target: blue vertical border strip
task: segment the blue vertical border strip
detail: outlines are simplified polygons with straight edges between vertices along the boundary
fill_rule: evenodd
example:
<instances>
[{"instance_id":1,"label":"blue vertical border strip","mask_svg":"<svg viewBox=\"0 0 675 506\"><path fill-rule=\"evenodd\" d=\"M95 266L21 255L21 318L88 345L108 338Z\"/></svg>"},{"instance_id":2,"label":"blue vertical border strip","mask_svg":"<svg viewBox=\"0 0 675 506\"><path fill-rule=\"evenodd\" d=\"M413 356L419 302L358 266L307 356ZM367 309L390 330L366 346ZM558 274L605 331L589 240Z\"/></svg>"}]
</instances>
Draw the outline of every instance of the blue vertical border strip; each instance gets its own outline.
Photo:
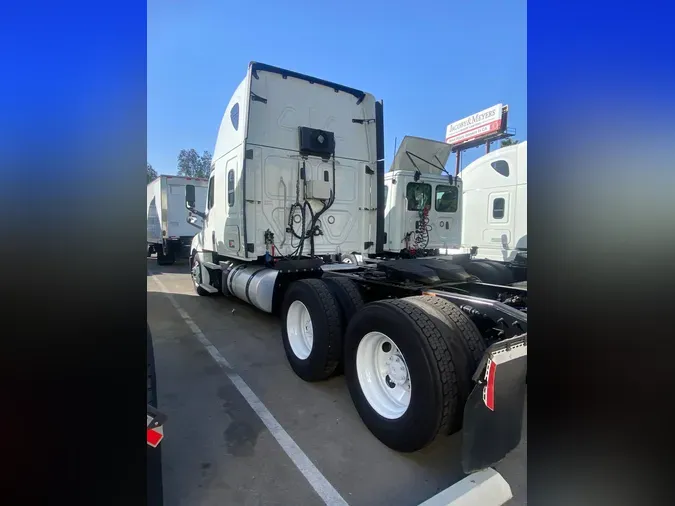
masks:
<instances>
[{"instance_id":1,"label":"blue vertical border strip","mask_svg":"<svg viewBox=\"0 0 675 506\"><path fill-rule=\"evenodd\" d=\"M142 423L145 398L146 281L144 200L146 148L146 2L124 0L113 2L51 2L27 0L7 3L0 8L0 195L3 243L0 276L6 296L2 304L6 330L0 368L0 382L3 386L2 452L7 462L3 502L10 504L143 504L145 500L145 437Z\"/></svg>"},{"instance_id":2,"label":"blue vertical border strip","mask_svg":"<svg viewBox=\"0 0 675 506\"><path fill-rule=\"evenodd\" d=\"M531 253L529 266L530 368L529 373L528 498L532 504L567 505L670 504L664 436L672 431L664 417L662 391L658 386L672 381L658 356L671 346L671 331L664 331L664 315L672 314L672 281L675 277L675 198L675 166L672 150L675 144L675 4L649 1L638 2L578 1L528 3L528 35L529 229Z\"/></svg>"}]
</instances>

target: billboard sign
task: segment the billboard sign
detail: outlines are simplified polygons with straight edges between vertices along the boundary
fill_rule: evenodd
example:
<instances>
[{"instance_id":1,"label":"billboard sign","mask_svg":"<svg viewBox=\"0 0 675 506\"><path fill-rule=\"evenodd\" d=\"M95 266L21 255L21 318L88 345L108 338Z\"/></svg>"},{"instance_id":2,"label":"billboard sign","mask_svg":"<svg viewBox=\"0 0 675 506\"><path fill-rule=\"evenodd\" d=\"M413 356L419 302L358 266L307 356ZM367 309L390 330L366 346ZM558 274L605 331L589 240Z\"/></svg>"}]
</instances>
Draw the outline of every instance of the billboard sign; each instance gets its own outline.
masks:
<instances>
[{"instance_id":1,"label":"billboard sign","mask_svg":"<svg viewBox=\"0 0 675 506\"><path fill-rule=\"evenodd\" d=\"M496 133L501 129L502 123L503 107L501 103L496 105L448 125L446 131L445 142L454 146L484 137L487 137Z\"/></svg>"}]
</instances>

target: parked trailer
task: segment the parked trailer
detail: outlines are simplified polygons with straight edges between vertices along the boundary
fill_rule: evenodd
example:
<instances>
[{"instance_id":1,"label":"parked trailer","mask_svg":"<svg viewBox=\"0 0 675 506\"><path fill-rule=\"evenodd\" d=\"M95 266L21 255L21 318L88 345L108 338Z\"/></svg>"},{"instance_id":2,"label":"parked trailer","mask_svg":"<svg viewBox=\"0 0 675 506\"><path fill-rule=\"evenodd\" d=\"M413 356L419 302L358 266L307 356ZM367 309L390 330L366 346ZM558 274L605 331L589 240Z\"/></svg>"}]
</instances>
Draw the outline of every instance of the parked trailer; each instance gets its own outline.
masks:
<instances>
[{"instance_id":1,"label":"parked trailer","mask_svg":"<svg viewBox=\"0 0 675 506\"><path fill-rule=\"evenodd\" d=\"M185 187L188 183L195 186L197 210L203 210L206 202L207 179L176 176L161 175L147 185L147 257L156 252L158 265L172 265L177 258L189 258L191 240L197 231L194 226L187 221L191 214L184 206Z\"/></svg>"},{"instance_id":2,"label":"parked trailer","mask_svg":"<svg viewBox=\"0 0 675 506\"><path fill-rule=\"evenodd\" d=\"M527 290L478 282L459 265L448 259L377 259L365 265L343 264L343 252L359 251L376 256L384 253L384 179L383 104L359 90L252 61L226 109L214 151L215 167L209 180L206 214L195 209L195 187L186 186L186 207L204 219L204 227L192 241L190 264L194 288L201 297L220 293L238 298L266 312L280 315L282 322L282 341L291 369L305 381L321 381L335 374L342 365L355 407L369 430L386 445L398 451L413 452L429 444L440 433L454 433L463 426L463 466L467 472L488 467L504 457L520 440L524 403L527 348Z\"/></svg>"}]
</instances>

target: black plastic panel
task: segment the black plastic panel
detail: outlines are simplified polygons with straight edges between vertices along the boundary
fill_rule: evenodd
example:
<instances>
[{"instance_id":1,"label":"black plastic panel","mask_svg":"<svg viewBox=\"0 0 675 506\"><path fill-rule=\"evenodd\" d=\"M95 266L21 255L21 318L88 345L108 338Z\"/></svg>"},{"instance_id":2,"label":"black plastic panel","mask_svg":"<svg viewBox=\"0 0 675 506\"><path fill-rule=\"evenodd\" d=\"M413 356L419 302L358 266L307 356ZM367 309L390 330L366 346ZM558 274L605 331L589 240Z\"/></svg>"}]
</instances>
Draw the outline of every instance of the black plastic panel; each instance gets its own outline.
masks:
<instances>
[{"instance_id":1,"label":"black plastic panel","mask_svg":"<svg viewBox=\"0 0 675 506\"><path fill-rule=\"evenodd\" d=\"M300 126L299 128L299 151L301 155L306 156L308 155L319 156L324 159L329 159L335 151L335 140L334 133L327 131Z\"/></svg>"}]
</instances>

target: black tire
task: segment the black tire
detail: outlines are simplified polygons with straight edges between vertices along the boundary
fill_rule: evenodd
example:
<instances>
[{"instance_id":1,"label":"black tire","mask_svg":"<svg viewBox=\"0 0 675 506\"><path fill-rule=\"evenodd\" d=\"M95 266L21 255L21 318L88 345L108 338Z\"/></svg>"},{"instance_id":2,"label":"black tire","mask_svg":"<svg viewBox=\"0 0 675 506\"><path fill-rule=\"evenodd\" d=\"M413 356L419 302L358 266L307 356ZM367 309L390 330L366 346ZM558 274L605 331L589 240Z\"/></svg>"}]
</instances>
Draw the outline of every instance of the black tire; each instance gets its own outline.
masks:
<instances>
[{"instance_id":1,"label":"black tire","mask_svg":"<svg viewBox=\"0 0 675 506\"><path fill-rule=\"evenodd\" d=\"M146 470L147 502L148 506L163 506L163 485L162 478L161 445L156 448L147 445L147 451L146 460L147 466ZM157 393L156 376L153 344L149 326L147 326L147 400L150 405L157 407L158 400Z\"/></svg>"},{"instance_id":2,"label":"black tire","mask_svg":"<svg viewBox=\"0 0 675 506\"><path fill-rule=\"evenodd\" d=\"M485 342L480 332L474 323L458 306L447 300L437 296L418 296L405 299L410 300L416 299L423 303L440 311L448 324L455 327L459 331L472 359L472 368L477 367L481 360L487 347ZM475 372L471 370L471 375Z\"/></svg>"},{"instance_id":3,"label":"black tire","mask_svg":"<svg viewBox=\"0 0 675 506\"><path fill-rule=\"evenodd\" d=\"M359 265L358 259L357 258L355 254L349 253L351 254L343 254L341 258L341 263L353 264L354 266Z\"/></svg>"},{"instance_id":4,"label":"black tire","mask_svg":"<svg viewBox=\"0 0 675 506\"><path fill-rule=\"evenodd\" d=\"M480 261L471 261L463 265L466 272L477 277L481 281L488 284L493 284L502 285L502 278L499 271L491 265Z\"/></svg>"},{"instance_id":5,"label":"black tire","mask_svg":"<svg viewBox=\"0 0 675 506\"><path fill-rule=\"evenodd\" d=\"M169 252L166 256L162 247L158 247L157 250L157 264L162 266L169 265L173 265L175 262L175 257L173 251L169 251Z\"/></svg>"},{"instance_id":6,"label":"black tire","mask_svg":"<svg viewBox=\"0 0 675 506\"><path fill-rule=\"evenodd\" d=\"M201 278L201 267L199 273L199 279L195 281L194 275L193 277L192 270L197 266L201 266L200 262L199 262L197 254L194 254L190 260L190 274L194 290L200 296L208 296L212 294L198 285L203 284L203 280Z\"/></svg>"},{"instance_id":7,"label":"black tire","mask_svg":"<svg viewBox=\"0 0 675 506\"><path fill-rule=\"evenodd\" d=\"M321 279L306 279L292 282L285 295L282 306L282 338L286 356L293 371L302 379L309 382L320 381L328 378L333 374L340 360L342 349L342 328L341 315L338 303L326 284ZM288 311L294 301L299 301L307 308L311 321L313 336L313 343L308 356L302 359L297 356L291 346L288 333Z\"/></svg>"},{"instance_id":8,"label":"black tire","mask_svg":"<svg viewBox=\"0 0 675 506\"><path fill-rule=\"evenodd\" d=\"M349 322L357 312L364 306L364 302L358 286L355 282L349 279L338 276L326 276L322 278L335 298L339 305L342 327L343 330L347 328ZM344 365L341 359L334 373L336 376L344 373Z\"/></svg>"},{"instance_id":9,"label":"black tire","mask_svg":"<svg viewBox=\"0 0 675 506\"><path fill-rule=\"evenodd\" d=\"M462 425L464 406L471 392L473 385L472 377L483 355L485 348L485 344L480 333L473 322L453 303L436 296L416 296L404 298L405 300L418 306L440 327L444 327L442 333L452 357L456 372L458 391L458 403L456 413L451 419L448 433L453 433L459 431Z\"/></svg>"},{"instance_id":10,"label":"black tire","mask_svg":"<svg viewBox=\"0 0 675 506\"><path fill-rule=\"evenodd\" d=\"M430 317L427 312L405 299L379 301L368 304L353 317L345 334L344 347L345 374L350 393L355 406L364 423L381 442L396 451L407 452L417 451L432 442L439 433L447 433L459 412L459 395L455 365L444 335L444 326ZM364 336L373 331L381 332L388 336L400 350L409 369L412 389L410 404L403 415L395 419L384 418L371 407L360 386L356 366L356 357L359 344Z\"/></svg>"},{"instance_id":11,"label":"black tire","mask_svg":"<svg viewBox=\"0 0 675 506\"><path fill-rule=\"evenodd\" d=\"M338 303L341 313L343 327L345 330L348 323L357 311L361 309L364 305L364 301L358 286L353 280L337 276L325 276L322 279L328 287Z\"/></svg>"},{"instance_id":12,"label":"black tire","mask_svg":"<svg viewBox=\"0 0 675 506\"><path fill-rule=\"evenodd\" d=\"M491 266L496 269L499 275L500 283L497 284L510 285L515 282L515 278L513 273L508 267L503 264L496 261L488 260L481 260L481 262Z\"/></svg>"},{"instance_id":13,"label":"black tire","mask_svg":"<svg viewBox=\"0 0 675 506\"><path fill-rule=\"evenodd\" d=\"M147 258L150 258L153 252L153 247L151 246L149 246L147 250Z\"/></svg>"}]
</instances>

